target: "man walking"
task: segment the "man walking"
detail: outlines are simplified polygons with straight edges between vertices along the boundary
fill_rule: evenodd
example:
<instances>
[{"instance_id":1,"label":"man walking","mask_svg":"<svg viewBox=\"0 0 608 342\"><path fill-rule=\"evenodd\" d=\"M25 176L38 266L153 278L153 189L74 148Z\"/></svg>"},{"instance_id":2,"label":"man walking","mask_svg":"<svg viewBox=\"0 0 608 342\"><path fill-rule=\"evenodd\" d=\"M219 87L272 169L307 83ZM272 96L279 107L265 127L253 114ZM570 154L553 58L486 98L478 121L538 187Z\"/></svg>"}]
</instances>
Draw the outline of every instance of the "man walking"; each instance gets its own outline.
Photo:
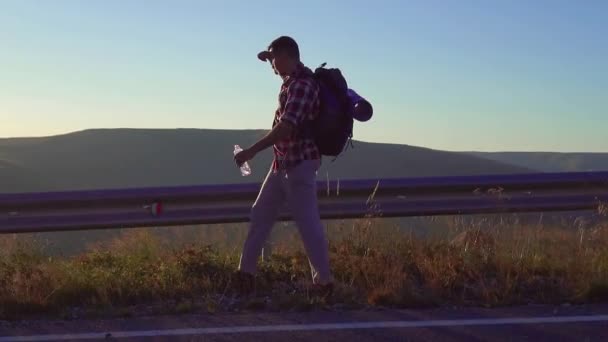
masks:
<instances>
[{"instance_id":1,"label":"man walking","mask_svg":"<svg viewBox=\"0 0 608 342\"><path fill-rule=\"evenodd\" d=\"M283 79L279 94L279 106L275 113L272 130L264 137L254 144L235 155L235 161L239 167L245 162L254 158L256 154L272 146L274 158L251 211L249 231L242 252L238 274L241 282L245 279L252 281L262 248L272 229L283 203L287 203L299 230L311 267L313 286L325 295L329 295L333 290L332 276L330 271L327 242L318 209L316 179L321 157L313 139L303 134L303 127L319 113L319 88L312 76L312 71L301 62L298 44L290 37L282 36L271 42L267 49L257 55L260 60L270 62L275 73Z\"/></svg>"}]
</instances>

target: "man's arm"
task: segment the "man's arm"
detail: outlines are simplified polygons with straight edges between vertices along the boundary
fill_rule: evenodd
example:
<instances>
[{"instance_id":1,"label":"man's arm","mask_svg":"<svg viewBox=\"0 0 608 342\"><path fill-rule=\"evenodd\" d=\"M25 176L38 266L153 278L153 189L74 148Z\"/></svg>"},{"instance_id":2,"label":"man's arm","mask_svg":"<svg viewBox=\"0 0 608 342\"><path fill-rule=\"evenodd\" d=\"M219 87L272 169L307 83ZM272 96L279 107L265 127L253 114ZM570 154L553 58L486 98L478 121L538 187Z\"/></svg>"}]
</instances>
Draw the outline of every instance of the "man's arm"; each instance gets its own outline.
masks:
<instances>
[{"instance_id":1,"label":"man's arm","mask_svg":"<svg viewBox=\"0 0 608 342\"><path fill-rule=\"evenodd\" d=\"M251 146L235 156L236 163L240 165L241 163L251 159L258 153L280 141L289 137L293 134L297 126L303 121L309 108L317 93L313 87L307 82L296 81L289 87L284 110L277 123L267 135Z\"/></svg>"},{"instance_id":2,"label":"man's arm","mask_svg":"<svg viewBox=\"0 0 608 342\"><path fill-rule=\"evenodd\" d=\"M315 98L316 94L315 89L307 82L296 81L289 87L283 115L282 114L277 124L265 137L249 148L254 155L271 146L277 142L292 135L295 129L306 117L307 111Z\"/></svg>"},{"instance_id":3,"label":"man's arm","mask_svg":"<svg viewBox=\"0 0 608 342\"><path fill-rule=\"evenodd\" d=\"M286 121L281 121L275 125L271 131L264 137L250 147L236 154L234 158L237 164L240 166L245 162L253 158L256 154L265 149L271 146L277 142L291 135L293 131L293 123Z\"/></svg>"},{"instance_id":4,"label":"man's arm","mask_svg":"<svg viewBox=\"0 0 608 342\"><path fill-rule=\"evenodd\" d=\"M294 128L292 123L288 121L279 121L268 134L261 139L250 147L248 149L254 154L258 153L273 145L279 141L284 139L290 136L293 132Z\"/></svg>"}]
</instances>

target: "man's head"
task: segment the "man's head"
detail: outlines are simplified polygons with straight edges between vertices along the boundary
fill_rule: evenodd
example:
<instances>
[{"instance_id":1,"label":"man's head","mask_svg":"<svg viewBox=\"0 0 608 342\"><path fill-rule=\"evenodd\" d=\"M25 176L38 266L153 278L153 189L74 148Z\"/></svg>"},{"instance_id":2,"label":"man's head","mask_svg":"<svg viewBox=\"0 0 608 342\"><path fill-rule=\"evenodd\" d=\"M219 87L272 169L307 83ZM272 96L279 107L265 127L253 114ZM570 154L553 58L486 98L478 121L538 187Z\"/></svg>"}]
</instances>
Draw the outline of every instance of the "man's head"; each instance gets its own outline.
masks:
<instances>
[{"instance_id":1,"label":"man's head","mask_svg":"<svg viewBox=\"0 0 608 342\"><path fill-rule=\"evenodd\" d=\"M271 64L277 75L284 76L289 75L296 67L300 62L300 56L298 44L296 42L293 38L286 36L281 36L272 41L266 50L258 53L258 58L263 61L270 61Z\"/></svg>"}]
</instances>

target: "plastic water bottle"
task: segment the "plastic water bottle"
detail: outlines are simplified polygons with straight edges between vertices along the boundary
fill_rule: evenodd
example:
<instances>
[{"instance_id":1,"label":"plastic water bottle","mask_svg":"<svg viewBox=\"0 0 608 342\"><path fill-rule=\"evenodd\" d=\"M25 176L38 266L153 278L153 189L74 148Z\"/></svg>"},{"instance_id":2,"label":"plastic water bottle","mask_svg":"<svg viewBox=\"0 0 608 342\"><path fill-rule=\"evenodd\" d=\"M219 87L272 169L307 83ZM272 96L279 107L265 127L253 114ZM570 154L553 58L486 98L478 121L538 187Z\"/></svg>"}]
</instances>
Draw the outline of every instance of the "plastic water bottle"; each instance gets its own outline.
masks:
<instances>
[{"instance_id":1,"label":"plastic water bottle","mask_svg":"<svg viewBox=\"0 0 608 342\"><path fill-rule=\"evenodd\" d=\"M251 170L250 167L247 162L245 162L241 165L240 169L242 176L247 176L251 174ZM242 149L239 145L235 145L234 148L234 155L235 155L241 151L242 151Z\"/></svg>"}]
</instances>

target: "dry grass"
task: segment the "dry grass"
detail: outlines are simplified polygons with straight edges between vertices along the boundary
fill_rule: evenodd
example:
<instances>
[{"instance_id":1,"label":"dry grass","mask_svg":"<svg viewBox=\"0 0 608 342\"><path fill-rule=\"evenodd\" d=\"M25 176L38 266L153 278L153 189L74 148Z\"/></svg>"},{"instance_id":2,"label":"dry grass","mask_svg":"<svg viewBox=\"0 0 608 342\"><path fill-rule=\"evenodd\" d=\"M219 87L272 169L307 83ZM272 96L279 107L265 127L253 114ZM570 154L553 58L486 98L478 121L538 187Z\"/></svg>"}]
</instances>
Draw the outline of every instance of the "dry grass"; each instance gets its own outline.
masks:
<instances>
[{"instance_id":1,"label":"dry grass","mask_svg":"<svg viewBox=\"0 0 608 342\"><path fill-rule=\"evenodd\" d=\"M502 218L469 220L458 217L452 219L450 231L425 237L414 236L398 226L378 226L380 221L373 218L340 224L330 229L331 262L338 287L331 303L321 302L309 295L305 285L310 274L306 257L300 246L293 248L299 242L296 231L281 245L276 247L271 259L261 264L258 282L258 298L241 302L237 307L252 309L307 309L326 304L414 307L444 305L478 305L489 306L534 303L577 303L608 300L608 226L604 223L568 228L549 227L541 222L534 224L507 222ZM59 258L46 256L36 244L9 237L0 238L0 318L8 319L30 314L65 314L67 308L77 306L96 310L114 308L114 314L128 314L124 307L145 303L163 303L158 312L186 312L194 310L217 311L236 307L231 299L232 273L238 262L240 245L233 249L220 251L216 248L199 243L177 246L145 229L133 229L105 245L92 246L89 251L75 257Z\"/></svg>"}]
</instances>

